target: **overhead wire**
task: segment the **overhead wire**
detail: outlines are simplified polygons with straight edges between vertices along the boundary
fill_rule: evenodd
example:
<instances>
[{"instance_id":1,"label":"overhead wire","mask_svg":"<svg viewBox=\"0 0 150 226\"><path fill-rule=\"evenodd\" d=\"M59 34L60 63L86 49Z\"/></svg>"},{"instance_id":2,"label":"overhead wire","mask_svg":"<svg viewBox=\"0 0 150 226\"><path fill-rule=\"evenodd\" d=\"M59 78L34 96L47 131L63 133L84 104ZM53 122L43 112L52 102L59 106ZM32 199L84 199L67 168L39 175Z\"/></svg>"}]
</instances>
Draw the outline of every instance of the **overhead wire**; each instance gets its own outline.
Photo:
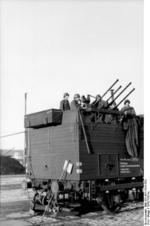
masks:
<instances>
[{"instance_id":1,"label":"overhead wire","mask_svg":"<svg viewBox=\"0 0 150 226\"><path fill-rule=\"evenodd\" d=\"M20 131L22 132L18 132L4 135L0 136L0 139L5 138L11 136L17 135L25 133L25 131Z\"/></svg>"}]
</instances>

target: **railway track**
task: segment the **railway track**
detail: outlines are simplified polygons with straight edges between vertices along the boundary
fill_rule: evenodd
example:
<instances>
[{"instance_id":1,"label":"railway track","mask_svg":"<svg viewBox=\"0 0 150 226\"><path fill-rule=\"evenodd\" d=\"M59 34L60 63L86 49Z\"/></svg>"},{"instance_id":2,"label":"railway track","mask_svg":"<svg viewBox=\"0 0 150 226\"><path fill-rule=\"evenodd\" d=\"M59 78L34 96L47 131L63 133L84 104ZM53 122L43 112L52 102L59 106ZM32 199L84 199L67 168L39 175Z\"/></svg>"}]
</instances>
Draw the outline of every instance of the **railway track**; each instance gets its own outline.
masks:
<instances>
[{"instance_id":1,"label":"railway track","mask_svg":"<svg viewBox=\"0 0 150 226\"><path fill-rule=\"evenodd\" d=\"M102 225L109 226L107 225L113 226L130 225L130 221L127 217L125 222L125 216L129 217L129 215L133 214L133 218L139 211L140 213L143 208L143 202L128 202L130 203L125 203L119 213L111 213L105 210L103 211L99 211L91 212L81 215L80 217L70 213L69 214L59 213L57 215L53 214L45 215L47 216L39 215L34 216L27 220L29 222L33 225L37 226L42 225L52 225L63 226L63 225L67 226L71 225L73 226L80 225L89 226L87 225L96 226ZM121 224L119 223L120 224L113 223L118 221L118 219L122 220ZM136 226L138 226L139 221L138 223L136 220ZM133 225L132 221L131 225ZM126 221L127 224L125 224ZM107 223L109 222L110 224Z\"/></svg>"},{"instance_id":2,"label":"railway track","mask_svg":"<svg viewBox=\"0 0 150 226\"><path fill-rule=\"evenodd\" d=\"M129 211L134 211L135 209L139 209L144 207L144 203L142 202L128 202L130 203L125 203L121 210L120 211L120 212Z\"/></svg>"},{"instance_id":3,"label":"railway track","mask_svg":"<svg viewBox=\"0 0 150 226\"><path fill-rule=\"evenodd\" d=\"M31 189L27 191L22 191L21 184L24 179L24 176L20 177L20 176L5 176L1 178L1 187L6 188L1 190L1 194L0 219L0 224L5 226L6 225L17 225L21 226L23 225L30 226L34 225L35 226L53 226L51 225L58 226L75 226L79 225L84 226L143 226L143 202L137 202L139 203L132 202L126 203L122 208L119 213L115 214L111 214L105 211L90 211L86 213L81 215L80 217L73 213L67 212L58 214L56 217L51 215L43 217L40 215L31 215L29 212L29 199L32 199L33 193ZM16 189L16 185L18 186L20 183L20 189Z\"/></svg>"}]
</instances>

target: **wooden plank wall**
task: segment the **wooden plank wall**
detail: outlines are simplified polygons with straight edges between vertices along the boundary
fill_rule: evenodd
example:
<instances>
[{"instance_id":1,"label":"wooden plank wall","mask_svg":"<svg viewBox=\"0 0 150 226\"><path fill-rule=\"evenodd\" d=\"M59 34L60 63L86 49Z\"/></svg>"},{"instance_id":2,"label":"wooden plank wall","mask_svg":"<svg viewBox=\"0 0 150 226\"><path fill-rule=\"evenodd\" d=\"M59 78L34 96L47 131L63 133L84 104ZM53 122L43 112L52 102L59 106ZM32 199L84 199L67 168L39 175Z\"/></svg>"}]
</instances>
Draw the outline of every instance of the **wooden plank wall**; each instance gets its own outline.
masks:
<instances>
[{"instance_id":1,"label":"wooden plank wall","mask_svg":"<svg viewBox=\"0 0 150 226\"><path fill-rule=\"evenodd\" d=\"M72 111L65 111L63 115L62 125L48 127L36 129L31 129L27 130L28 144L28 150L32 159L32 166L34 173L34 177L41 179L59 179L61 174L63 165L65 160L70 160L74 164L73 173L67 179L77 180L94 179L99 178L99 154L120 154L122 158L126 157L127 153L124 141L124 132L122 129L121 125L102 124L102 123L95 125L86 124L85 128L90 149L94 154L88 154L87 148L85 142L85 140L81 126L79 123L78 112ZM82 162L82 168L84 173L79 176L76 172L77 167L75 162ZM140 155L141 159L143 156L143 130L140 133L141 146Z\"/></svg>"},{"instance_id":2,"label":"wooden plank wall","mask_svg":"<svg viewBox=\"0 0 150 226\"><path fill-rule=\"evenodd\" d=\"M79 160L78 152L79 148L78 129L76 122L76 120L70 120L70 121L64 123L63 126L45 127L46 128L32 129L30 131L30 146L32 162L32 166L34 173L35 178L44 179L59 179L61 175L62 171L62 168L64 164L65 160L69 160L74 164L73 173L66 178L75 180L80 178L77 176L76 171L75 165ZM73 113L72 116L75 119L75 117Z\"/></svg>"},{"instance_id":3,"label":"wooden plank wall","mask_svg":"<svg viewBox=\"0 0 150 226\"><path fill-rule=\"evenodd\" d=\"M85 141L82 130L81 126L80 129L80 140L79 144L80 148L80 160L82 163L83 175L82 173L81 178L82 180L89 179L96 179L100 178L99 173L99 154L119 154L120 158L125 158L129 157L126 150L125 143L125 134L120 125L102 124L102 123L97 126L97 127L93 128L89 125L90 126L85 126L88 142L90 149L93 153L94 154L88 154L88 153ZM141 129L139 136L141 141L140 144L140 153L143 153L143 133ZM142 154L140 154L140 158L142 158Z\"/></svg>"},{"instance_id":4,"label":"wooden plank wall","mask_svg":"<svg viewBox=\"0 0 150 226\"><path fill-rule=\"evenodd\" d=\"M97 126L93 128L89 126L85 126L88 142L90 149L93 154L88 154L81 126L80 129L80 158L81 163L82 161L83 167L82 165L83 170L83 174L81 175L81 179L94 179L99 178L99 154L114 154L114 153L118 154L125 153L124 136L124 135L120 126L111 125L103 124L102 123Z\"/></svg>"}]
</instances>

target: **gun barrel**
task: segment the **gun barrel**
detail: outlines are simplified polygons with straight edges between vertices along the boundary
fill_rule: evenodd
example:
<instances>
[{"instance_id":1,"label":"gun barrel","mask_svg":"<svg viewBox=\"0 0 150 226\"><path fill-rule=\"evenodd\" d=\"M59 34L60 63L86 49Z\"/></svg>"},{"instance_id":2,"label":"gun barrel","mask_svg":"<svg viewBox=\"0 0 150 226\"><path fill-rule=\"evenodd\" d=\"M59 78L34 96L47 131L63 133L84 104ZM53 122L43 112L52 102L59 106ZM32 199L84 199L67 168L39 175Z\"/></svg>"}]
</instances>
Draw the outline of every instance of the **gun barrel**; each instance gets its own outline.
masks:
<instances>
[{"instance_id":1,"label":"gun barrel","mask_svg":"<svg viewBox=\"0 0 150 226\"><path fill-rule=\"evenodd\" d=\"M134 87L122 100L114 107L116 108L129 96L135 89Z\"/></svg>"},{"instance_id":2,"label":"gun barrel","mask_svg":"<svg viewBox=\"0 0 150 226\"><path fill-rule=\"evenodd\" d=\"M117 90L114 91L114 95L115 94L123 87L120 85Z\"/></svg>"},{"instance_id":3,"label":"gun barrel","mask_svg":"<svg viewBox=\"0 0 150 226\"><path fill-rule=\"evenodd\" d=\"M109 88L102 96L102 99L112 88L119 80L118 78Z\"/></svg>"},{"instance_id":4,"label":"gun barrel","mask_svg":"<svg viewBox=\"0 0 150 226\"><path fill-rule=\"evenodd\" d=\"M112 104L124 91L133 83L129 82L131 83L128 83L126 87L115 97L112 103L109 104Z\"/></svg>"},{"instance_id":5,"label":"gun barrel","mask_svg":"<svg viewBox=\"0 0 150 226\"><path fill-rule=\"evenodd\" d=\"M120 90L122 86L120 85L114 92L113 94L115 94ZM110 100L112 96L111 96L105 101L109 101Z\"/></svg>"},{"instance_id":6,"label":"gun barrel","mask_svg":"<svg viewBox=\"0 0 150 226\"><path fill-rule=\"evenodd\" d=\"M96 99L96 97L94 96L89 94L89 96Z\"/></svg>"}]
</instances>

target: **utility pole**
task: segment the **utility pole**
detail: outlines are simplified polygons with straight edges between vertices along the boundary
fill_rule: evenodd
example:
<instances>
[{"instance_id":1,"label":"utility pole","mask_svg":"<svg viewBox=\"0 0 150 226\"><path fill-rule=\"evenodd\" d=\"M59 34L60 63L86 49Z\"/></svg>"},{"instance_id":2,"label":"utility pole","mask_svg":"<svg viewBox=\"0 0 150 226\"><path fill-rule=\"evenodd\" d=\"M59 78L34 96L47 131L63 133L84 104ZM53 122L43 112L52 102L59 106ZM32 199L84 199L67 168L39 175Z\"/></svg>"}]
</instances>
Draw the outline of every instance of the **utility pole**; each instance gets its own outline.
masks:
<instances>
[{"instance_id":1,"label":"utility pole","mask_svg":"<svg viewBox=\"0 0 150 226\"><path fill-rule=\"evenodd\" d=\"M25 167L26 163L26 156L27 152L26 154L27 150L27 146L26 139L27 134L25 129L24 145L24 158L23 156L24 162L23 164ZM25 108L24 106L25 113L25 117L27 113L27 93L25 93L24 96L24 102Z\"/></svg>"},{"instance_id":2,"label":"utility pole","mask_svg":"<svg viewBox=\"0 0 150 226\"><path fill-rule=\"evenodd\" d=\"M26 92L24 97L25 99L25 116L27 113L27 93Z\"/></svg>"}]
</instances>

